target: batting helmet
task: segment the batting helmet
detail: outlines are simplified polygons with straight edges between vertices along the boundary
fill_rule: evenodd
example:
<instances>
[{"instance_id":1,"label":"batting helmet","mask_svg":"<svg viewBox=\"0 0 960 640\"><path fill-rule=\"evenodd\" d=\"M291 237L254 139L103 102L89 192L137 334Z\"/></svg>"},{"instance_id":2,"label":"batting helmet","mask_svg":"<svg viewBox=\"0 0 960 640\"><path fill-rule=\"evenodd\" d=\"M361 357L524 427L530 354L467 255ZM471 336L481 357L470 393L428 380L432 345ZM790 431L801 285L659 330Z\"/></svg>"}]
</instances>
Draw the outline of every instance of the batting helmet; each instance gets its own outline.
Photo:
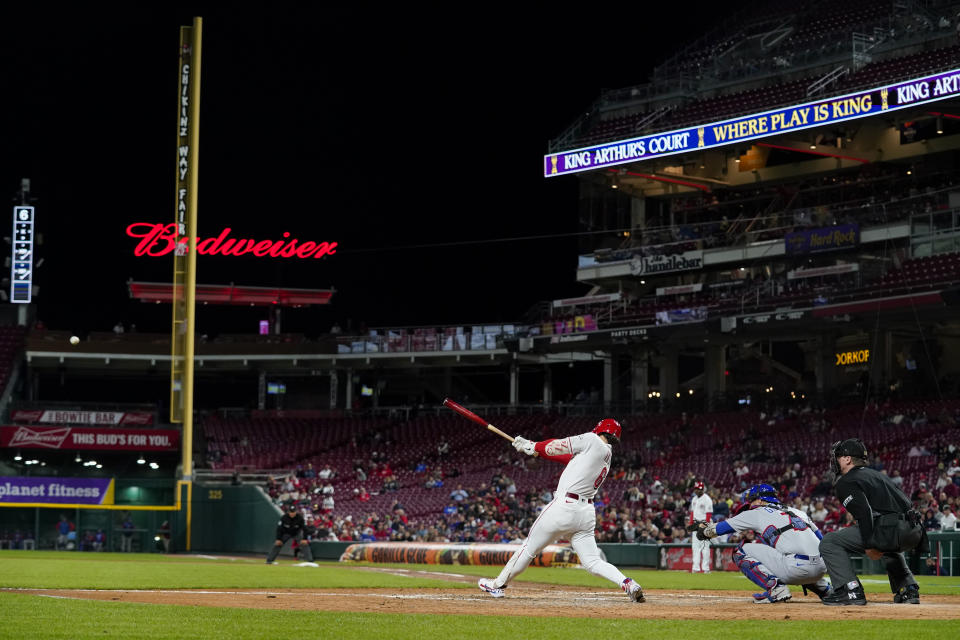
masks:
<instances>
[{"instance_id":1,"label":"batting helmet","mask_svg":"<svg viewBox=\"0 0 960 640\"><path fill-rule=\"evenodd\" d=\"M759 499L772 504L780 505L776 489L772 486L768 484L760 484L750 487L743 495L743 503L749 503Z\"/></svg>"},{"instance_id":2,"label":"batting helmet","mask_svg":"<svg viewBox=\"0 0 960 640\"><path fill-rule=\"evenodd\" d=\"M599 422L593 430L593 433L599 434L610 434L618 440L621 440L622 427L617 420L609 418L605 418Z\"/></svg>"}]
</instances>

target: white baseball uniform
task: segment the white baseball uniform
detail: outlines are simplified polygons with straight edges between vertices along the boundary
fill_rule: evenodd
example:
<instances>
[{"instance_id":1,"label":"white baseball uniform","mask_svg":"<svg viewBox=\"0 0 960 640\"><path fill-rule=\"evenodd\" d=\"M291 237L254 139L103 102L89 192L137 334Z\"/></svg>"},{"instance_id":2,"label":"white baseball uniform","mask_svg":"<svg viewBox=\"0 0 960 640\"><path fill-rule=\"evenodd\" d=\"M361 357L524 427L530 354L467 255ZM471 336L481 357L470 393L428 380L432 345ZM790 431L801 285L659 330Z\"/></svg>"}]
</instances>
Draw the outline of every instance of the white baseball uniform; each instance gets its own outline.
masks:
<instances>
[{"instance_id":1,"label":"white baseball uniform","mask_svg":"<svg viewBox=\"0 0 960 640\"><path fill-rule=\"evenodd\" d=\"M710 540L700 540L693 534L692 539L692 572L711 572ZM712 518L713 507L712 498L705 492L701 495L692 497L690 503L691 521L709 522Z\"/></svg>"},{"instance_id":2,"label":"white baseball uniform","mask_svg":"<svg viewBox=\"0 0 960 640\"><path fill-rule=\"evenodd\" d=\"M627 577L611 564L603 560L595 540L596 515L593 498L609 472L613 448L593 432L580 435L537 443L536 450L543 457L568 462L559 480L553 499L543 510L531 527L526 541L512 556L494 582L495 588L502 588L527 568L532 560L548 545L562 538L568 538L583 567L592 574L605 578L620 586Z\"/></svg>"},{"instance_id":3,"label":"white baseball uniform","mask_svg":"<svg viewBox=\"0 0 960 640\"><path fill-rule=\"evenodd\" d=\"M824 578L826 567L819 551L820 538L818 529L805 512L791 509L787 511L779 507L762 505L743 512L716 525L716 533L721 534L737 531L752 530L758 534L758 542L741 544L735 552L733 559L745 576L763 588L771 588L771 577L781 584L793 584L826 586Z\"/></svg>"}]
</instances>

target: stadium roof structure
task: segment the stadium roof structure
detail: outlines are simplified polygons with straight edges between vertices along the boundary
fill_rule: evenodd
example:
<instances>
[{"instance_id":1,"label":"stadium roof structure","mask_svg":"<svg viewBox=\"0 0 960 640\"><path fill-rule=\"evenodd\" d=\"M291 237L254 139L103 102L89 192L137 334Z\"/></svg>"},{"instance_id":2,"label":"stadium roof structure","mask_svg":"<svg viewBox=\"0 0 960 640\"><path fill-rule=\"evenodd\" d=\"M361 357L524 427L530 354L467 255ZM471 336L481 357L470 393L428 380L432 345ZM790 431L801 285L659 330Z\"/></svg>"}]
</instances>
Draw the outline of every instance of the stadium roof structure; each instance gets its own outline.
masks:
<instances>
[{"instance_id":1,"label":"stadium roof structure","mask_svg":"<svg viewBox=\"0 0 960 640\"><path fill-rule=\"evenodd\" d=\"M224 285L207 285L197 284L195 298L197 302L205 304L259 306L271 306L300 307L330 304L335 289L309 289ZM171 303L173 298L173 285L169 283L143 282L128 281L128 287L131 298L138 299L147 303Z\"/></svg>"}]
</instances>

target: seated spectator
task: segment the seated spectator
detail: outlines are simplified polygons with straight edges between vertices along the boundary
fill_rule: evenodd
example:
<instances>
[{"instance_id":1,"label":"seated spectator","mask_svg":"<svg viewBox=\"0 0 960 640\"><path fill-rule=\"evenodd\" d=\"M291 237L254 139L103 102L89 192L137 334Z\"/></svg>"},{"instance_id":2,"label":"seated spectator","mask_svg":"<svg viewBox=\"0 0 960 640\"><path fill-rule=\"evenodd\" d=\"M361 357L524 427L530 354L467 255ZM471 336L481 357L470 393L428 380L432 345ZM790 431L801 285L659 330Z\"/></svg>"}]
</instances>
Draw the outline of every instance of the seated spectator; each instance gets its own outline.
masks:
<instances>
[{"instance_id":1,"label":"seated spectator","mask_svg":"<svg viewBox=\"0 0 960 640\"><path fill-rule=\"evenodd\" d=\"M323 468L317 473L316 472L316 477L322 480L329 480L335 477L336 475L332 469L329 464L325 464ZM310 464L307 469L307 473L312 473L313 471L312 464ZM313 477L308 475L305 477Z\"/></svg>"},{"instance_id":2,"label":"seated spectator","mask_svg":"<svg viewBox=\"0 0 960 640\"><path fill-rule=\"evenodd\" d=\"M468 494L463 488L461 484L458 484L455 490L450 493L450 497L452 501L458 502L462 502L468 498Z\"/></svg>"},{"instance_id":3,"label":"seated spectator","mask_svg":"<svg viewBox=\"0 0 960 640\"><path fill-rule=\"evenodd\" d=\"M958 521L949 504L947 504L942 507L941 513L939 514L940 530L943 531L953 531L957 530L957 523Z\"/></svg>"},{"instance_id":4,"label":"seated spectator","mask_svg":"<svg viewBox=\"0 0 960 640\"><path fill-rule=\"evenodd\" d=\"M892 483L896 486L902 490L903 486L903 479L901 474L899 470L894 470L890 478Z\"/></svg>"},{"instance_id":5,"label":"seated spectator","mask_svg":"<svg viewBox=\"0 0 960 640\"><path fill-rule=\"evenodd\" d=\"M822 500L818 500L815 504L810 514L811 519L815 523L819 525L823 524L826 520L828 513L827 509L826 509Z\"/></svg>"}]
</instances>

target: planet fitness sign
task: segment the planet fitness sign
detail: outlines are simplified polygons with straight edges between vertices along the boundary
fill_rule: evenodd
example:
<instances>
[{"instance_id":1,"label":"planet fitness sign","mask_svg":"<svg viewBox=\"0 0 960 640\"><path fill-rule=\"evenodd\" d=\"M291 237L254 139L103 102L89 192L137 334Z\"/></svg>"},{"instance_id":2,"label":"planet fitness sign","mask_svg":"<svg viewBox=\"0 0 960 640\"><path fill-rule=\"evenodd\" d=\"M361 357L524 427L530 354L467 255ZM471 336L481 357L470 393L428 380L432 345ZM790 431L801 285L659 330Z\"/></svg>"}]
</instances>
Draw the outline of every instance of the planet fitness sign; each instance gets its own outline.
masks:
<instances>
[{"instance_id":1,"label":"planet fitness sign","mask_svg":"<svg viewBox=\"0 0 960 640\"><path fill-rule=\"evenodd\" d=\"M305 258L319 258L336 253L338 242L325 242L301 241L297 238L291 238L290 232L284 232L280 240L263 240L236 238L229 237L233 229L226 227L216 237L196 238L197 254L202 255L240 256L249 254L258 257ZM158 257L173 254L186 255L189 245L189 238L178 235L178 226L175 222L170 224L138 222L129 225L126 230L126 235L140 240L134 250L136 256Z\"/></svg>"},{"instance_id":2,"label":"planet fitness sign","mask_svg":"<svg viewBox=\"0 0 960 640\"><path fill-rule=\"evenodd\" d=\"M74 478L52 477L0 477L0 503L42 503L110 505L114 504L114 478Z\"/></svg>"},{"instance_id":3,"label":"planet fitness sign","mask_svg":"<svg viewBox=\"0 0 960 640\"><path fill-rule=\"evenodd\" d=\"M544 176L548 177L586 171L659 157L753 140L783 133L847 121L936 101L960 95L960 69L833 98L668 132L659 133L552 154L544 155Z\"/></svg>"}]
</instances>

